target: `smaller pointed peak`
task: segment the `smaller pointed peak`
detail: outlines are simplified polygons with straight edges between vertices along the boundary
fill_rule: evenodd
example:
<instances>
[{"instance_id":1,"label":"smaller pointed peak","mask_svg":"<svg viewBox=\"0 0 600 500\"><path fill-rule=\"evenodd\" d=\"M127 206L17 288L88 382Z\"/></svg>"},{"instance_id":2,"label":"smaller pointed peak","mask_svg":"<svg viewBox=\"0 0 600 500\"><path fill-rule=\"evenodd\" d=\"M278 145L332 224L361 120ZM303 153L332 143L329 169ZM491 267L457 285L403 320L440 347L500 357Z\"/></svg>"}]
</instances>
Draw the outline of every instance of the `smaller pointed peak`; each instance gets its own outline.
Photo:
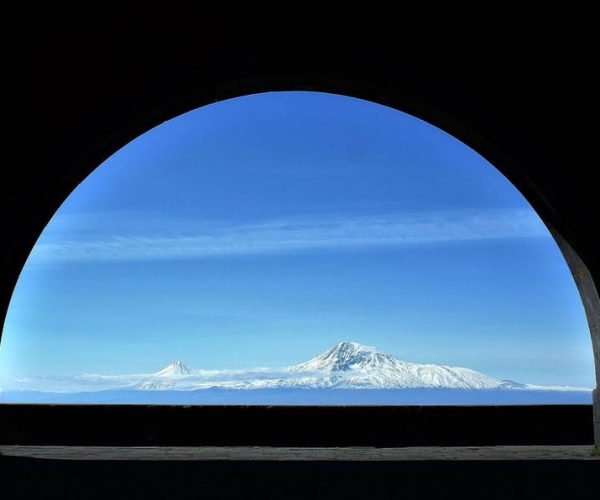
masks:
<instances>
[{"instance_id":1,"label":"smaller pointed peak","mask_svg":"<svg viewBox=\"0 0 600 500\"><path fill-rule=\"evenodd\" d=\"M183 376L191 374L191 370L181 361L174 361L166 367L160 371L155 374L158 376L166 377L175 376Z\"/></svg>"}]
</instances>

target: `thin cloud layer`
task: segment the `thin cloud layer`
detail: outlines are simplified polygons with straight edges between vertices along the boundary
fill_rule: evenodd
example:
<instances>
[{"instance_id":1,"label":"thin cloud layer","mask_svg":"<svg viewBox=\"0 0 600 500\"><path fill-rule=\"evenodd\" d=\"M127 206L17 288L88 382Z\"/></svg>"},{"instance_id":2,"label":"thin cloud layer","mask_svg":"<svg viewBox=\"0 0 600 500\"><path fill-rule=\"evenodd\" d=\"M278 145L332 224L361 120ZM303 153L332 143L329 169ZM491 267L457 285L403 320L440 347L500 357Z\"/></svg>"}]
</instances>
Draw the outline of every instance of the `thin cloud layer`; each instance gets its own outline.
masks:
<instances>
[{"instance_id":1,"label":"thin cloud layer","mask_svg":"<svg viewBox=\"0 0 600 500\"><path fill-rule=\"evenodd\" d=\"M40 241L33 250L32 260L43 262L86 262L143 261L220 258L221 257L272 254L286 254L318 250L338 250L374 247L398 247L410 245L517 238L543 237L549 234L534 211L526 209L506 209L502 210L458 211L354 217L329 216L272 220L257 224L213 226L206 223L176 235L164 225L163 231L154 227L152 234L140 234L144 227L142 220L133 235L123 231L119 234L106 233L92 236L75 232L67 237L54 235L51 241Z\"/></svg>"},{"instance_id":2,"label":"thin cloud layer","mask_svg":"<svg viewBox=\"0 0 600 500\"><path fill-rule=\"evenodd\" d=\"M154 373L127 374L115 375L88 374L73 376L36 376L20 378L14 378L0 381L0 391L30 391L68 393L92 391L145 389L152 388L168 388L176 384L184 389L210 388L216 386L235 387L254 383L260 385L266 381L278 381L285 377L291 378L293 374L280 370L265 368L254 368L247 370L194 370L189 376L172 378L162 377Z\"/></svg>"}]
</instances>

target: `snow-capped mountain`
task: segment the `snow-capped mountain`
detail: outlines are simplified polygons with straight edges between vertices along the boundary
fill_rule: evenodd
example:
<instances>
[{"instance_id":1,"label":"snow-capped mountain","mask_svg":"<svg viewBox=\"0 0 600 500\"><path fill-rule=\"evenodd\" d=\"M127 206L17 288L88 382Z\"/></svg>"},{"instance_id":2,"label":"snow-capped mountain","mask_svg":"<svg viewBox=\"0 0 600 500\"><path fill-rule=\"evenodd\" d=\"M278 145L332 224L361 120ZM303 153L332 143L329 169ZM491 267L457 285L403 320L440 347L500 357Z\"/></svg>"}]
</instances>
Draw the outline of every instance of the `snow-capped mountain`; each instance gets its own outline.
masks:
<instances>
[{"instance_id":1,"label":"snow-capped mountain","mask_svg":"<svg viewBox=\"0 0 600 500\"><path fill-rule=\"evenodd\" d=\"M181 361L173 362L158 372L148 373L109 375L105 374L87 374L71 377L37 377L15 380L13 391L36 391L42 393L70 393L118 390L159 391L191 391L207 389L357 389L434 389L536 391L571 392L592 392L589 388L565 386L542 386L497 379L467 368L430 364L418 364L401 360L390 354L353 342L341 342L317 356L302 363L278 369L260 367L249 370L191 370Z\"/></svg>"},{"instance_id":2,"label":"snow-capped mountain","mask_svg":"<svg viewBox=\"0 0 600 500\"><path fill-rule=\"evenodd\" d=\"M289 372L304 373L321 373L337 387L376 388L443 388L466 389L490 389L502 387L509 388L510 382L496 379L470 369L432 364L417 364L402 361L393 356L354 342L341 342L322 354L304 363L287 368Z\"/></svg>"},{"instance_id":3,"label":"snow-capped mountain","mask_svg":"<svg viewBox=\"0 0 600 500\"><path fill-rule=\"evenodd\" d=\"M321 354L305 362L278 370L263 369L258 371L192 371L179 361L171 364L154 375L147 376L134 386L140 390L189 390L215 388L241 389L290 388L390 389L423 388L485 390L493 389L562 390L581 390L580 388L535 386L511 381L497 379L467 368L430 364L417 364L400 360L394 356L360 344L346 341L339 343Z\"/></svg>"},{"instance_id":4,"label":"snow-capped mountain","mask_svg":"<svg viewBox=\"0 0 600 500\"><path fill-rule=\"evenodd\" d=\"M190 375L191 371L183 362L179 361L173 362L163 369L155 374L156 376L161 377L177 377Z\"/></svg>"},{"instance_id":5,"label":"snow-capped mountain","mask_svg":"<svg viewBox=\"0 0 600 500\"><path fill-rule=\"evenodd\" d=\"M391 355L382 353L375 349L353 342L346 341L337 344L325 352L303 363L286 368L287 370L299 372L312 371L322 371L327 372L357 370L388 369L397 367L398 360Z\"/></svg>"}]
</instances>

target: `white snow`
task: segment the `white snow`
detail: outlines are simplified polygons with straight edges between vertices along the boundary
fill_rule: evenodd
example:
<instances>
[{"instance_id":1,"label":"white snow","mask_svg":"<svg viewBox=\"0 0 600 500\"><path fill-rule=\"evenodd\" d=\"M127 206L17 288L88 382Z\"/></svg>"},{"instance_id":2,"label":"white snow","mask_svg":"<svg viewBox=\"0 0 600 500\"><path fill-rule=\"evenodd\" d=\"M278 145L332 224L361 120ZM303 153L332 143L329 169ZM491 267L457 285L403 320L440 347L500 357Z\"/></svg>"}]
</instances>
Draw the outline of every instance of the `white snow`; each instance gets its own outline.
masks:
<instances>
[{"instance_id":1,"label":"white snow","mask_svg":"<svg viewBox=\"0 0 600 500\"><path fill-rule=\"evenodd\" d=\"M141 390L153 390L151 391L160 390L166 390L173 389L175 385L173 382L163 382L157 381L147 380L135 386L136 389Z\"/></svg>"},{"instance_id":2,"label":"white snow","mask_svg":"<svg viewBox=\"0 0 600 500\"><path fill-rule=\"evenodd\" d=\"M186 376L191 374L191 370L184 364L180 361L175 361L160 371L156 373L156 376L163 377L173 377Z\"/></svg>"},{"instance_id":3,"label":"white snow","mask_svg":"<svg viewBox=\"0 0 600 500\"><path fill-rule=\"evenodd\" d=\"M542 386L497 379L467 368L430 364L418 364L400 360L394 356L355 342L346 341L339 343L321 354L305 362L281 369L256 368L251 370L190 370L182 361L175 361L156 373L123 375L94 375L88 374L77 377L44 377L21 379L15 388L19 390L32 390L56 392L70 392L114 389L159 390L192 390L214 388L243 389L306 388L378 389L436 388L447 389L488 390L494 389L556 391L592 391L587 388L564 386Z\"/></svg>"},{"instance_id":4,"label":"white snow","mask_svg":"<svg viewBox=\"0 0 600 500\"><path fill-rule=\"evenodd\" d=\"M206 388L254 389L275 388L294 388L393 389L416 388L473 389L487 390L491 389L532 390L590 390L576 387L552 387L524 384L508 380L496 379L468 368L431 364L419 364L407 362L373 348L354 342L347 341L339 343L323 353L305 362L278 370L190 372L186 367L186 373L171 368L174 363L156 375L171 377L172 384L165 389L192 390ZM161 384L152 384L151 379L147 379L144 384L137 385L138 389L161 389ZM185 378L176 378L184 374Z\"/></svg>"},{"instance_id":5,"label":"white snow","mask_svg":"<svg viewBox=\"0 0 600 500\"><path fill-rule=\"evenodd\" d=\"M443 388L466 389L495 389L503 382L470 369L432 364L416 364L402 361L393 356L354 342L341 342L326 352L306 362L287 368L289 372L301 373L312 372L316 374L321 373L323 379L329 382L328 386L366 388Z\"/></svg>"}]
</instances>

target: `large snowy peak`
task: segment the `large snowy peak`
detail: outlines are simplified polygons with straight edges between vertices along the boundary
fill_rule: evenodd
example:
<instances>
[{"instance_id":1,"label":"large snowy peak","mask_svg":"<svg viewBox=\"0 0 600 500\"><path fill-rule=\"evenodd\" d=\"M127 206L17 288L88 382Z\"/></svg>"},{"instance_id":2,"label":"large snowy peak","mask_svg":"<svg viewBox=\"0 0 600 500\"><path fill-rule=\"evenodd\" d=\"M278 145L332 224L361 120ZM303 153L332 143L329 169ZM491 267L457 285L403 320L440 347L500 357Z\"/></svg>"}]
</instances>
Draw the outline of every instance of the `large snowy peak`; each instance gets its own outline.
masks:
<instances>
[{"instance_id":1,"label":"large snowy peak","mask_svg":"<svg viewBox=\"0 0 600 500\"><path fill-rule=\"evenodd\" d=\"M339 343L308 361L281 369L192 371L180 361L175 362L155 374L144 377L135 387L142 390L192 390L214 388L239 389L310 388L321 389L328 388L351 389L402 389L423 388L476 390L481 389L522 389L547 390L551 388L497 379L467 368L433 364L419 364L400 360L394 356L355 342L345 341ZM566 390L559 387L554 390Z\"/></svg>"},{"instance_id":2,"label":"large snowy peak","mask_svg":"<svg viewBox=\"0 0 600 500\"><path fill-rule=\"evenodd\" d=\"M289 367L287 371L294 372L320 374L321 384L332 386L350 388L440 388L469 389L489 389L498 387L503 382L467 368L428 364L416 364L402 361L391 355L357 343L345 341L336 345L322 354L315 357L306 362Z\"/></svg>"},{"instance_id":3,"label":"large snowy peak","mask_svg":"<svg viewBox=\"0 0 600 500\"><path fill-rule=\"evenodd\" d=\"M85 392L111 389L128 390L132 389L152 391L185 391L209 389L328 389L425 389L498 390L579 391L592 392L589 388L565 386L541 386L493 378L471 369L444 365L413 363L401 360L390 354L354 342L346 341L337 344L305 362L284 368L261 368L226 370L204 369L190 370L182 361L175 361L156 373L110 375L86 374L78 377L56 378L25 379L29 389L40 392Z\"/></svg>"},{"instance_id":4,"label":"large snowy peak","mask_svg":"<svg viewBox=\"0 0 600 500\"><path fill-rule=\"evenodd\" d=\"M396 369L405 364L394 357L388 354L383 353L373 348L368 347L355 342L345 341L337 344L325 352L303 363L289 367L288 370L297 372L308 371L340 372L352 370L375 370Z\"/></svg>"}]
</instances>

